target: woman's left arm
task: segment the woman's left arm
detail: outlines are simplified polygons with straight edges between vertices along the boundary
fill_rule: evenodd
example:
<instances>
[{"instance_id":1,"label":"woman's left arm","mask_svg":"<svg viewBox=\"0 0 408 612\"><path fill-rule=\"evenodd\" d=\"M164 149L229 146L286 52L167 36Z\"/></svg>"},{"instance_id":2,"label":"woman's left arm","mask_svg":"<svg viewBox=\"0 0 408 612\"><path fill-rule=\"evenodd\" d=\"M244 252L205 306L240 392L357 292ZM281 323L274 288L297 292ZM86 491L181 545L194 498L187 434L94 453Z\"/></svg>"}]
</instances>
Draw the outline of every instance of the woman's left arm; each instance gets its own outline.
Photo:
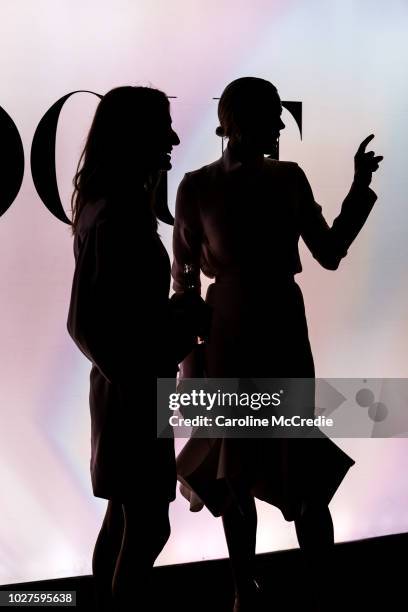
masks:
<instances>
[{"instance_id":1,"label":"woman's left arm","mask_svg":"<svg viewBox=\"0 0 408 612\"><path fill-rule=\"evenodd\" d=\"M362 142L355 156L355 173L354 180L349 192L343 202L340 213L334 221L332 227L328 225L322 214L322 208L315 202L311 187L302 169L297 166L297 184L300 203L301 235L312 254L324 268L332 270L337 269L342 258L346 256L349 248L364 225L369 214L377 198L376 194L369 188L372 173L378 168L378 164L382 157L375 157L373 152L365 153L365 147L374 136L370 136Z\"/></svg>"}]
</instances>

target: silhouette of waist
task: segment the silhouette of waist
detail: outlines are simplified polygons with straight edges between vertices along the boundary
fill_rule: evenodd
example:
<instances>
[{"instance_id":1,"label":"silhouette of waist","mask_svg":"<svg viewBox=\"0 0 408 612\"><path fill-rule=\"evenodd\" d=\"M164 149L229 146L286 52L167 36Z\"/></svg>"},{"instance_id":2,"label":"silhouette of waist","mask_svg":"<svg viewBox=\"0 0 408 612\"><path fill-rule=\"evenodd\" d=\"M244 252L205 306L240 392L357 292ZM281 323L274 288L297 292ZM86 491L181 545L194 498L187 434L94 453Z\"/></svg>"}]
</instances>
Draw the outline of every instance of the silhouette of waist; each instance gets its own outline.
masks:
<instances>
[{"instance_id":1,"label":"silhouette of waist","mask_svg":"<svg viewBox=\"0 0 408 612\"><path fill-rule=\"evenodd\" d=\"M269 270L267 271L236 271L217 274L215 278L215 283L217 286L226 285L245 288L267 287L283 285L291 285L296 284L293 273L287 273L277 272L273 270Z\"/></svg>"}]
</instances>

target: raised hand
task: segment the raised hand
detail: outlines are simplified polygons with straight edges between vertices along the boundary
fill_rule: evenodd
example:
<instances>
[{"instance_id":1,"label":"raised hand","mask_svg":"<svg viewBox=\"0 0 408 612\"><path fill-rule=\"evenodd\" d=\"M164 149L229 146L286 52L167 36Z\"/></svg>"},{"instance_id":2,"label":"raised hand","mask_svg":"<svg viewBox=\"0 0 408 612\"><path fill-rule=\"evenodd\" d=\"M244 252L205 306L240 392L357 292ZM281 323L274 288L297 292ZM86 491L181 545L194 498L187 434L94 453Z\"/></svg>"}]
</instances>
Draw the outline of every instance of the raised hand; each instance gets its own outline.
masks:
<instances>
[{"instance_id":1,"label":"raised hand","mask_svg":"<svg viewBox=\"0 0 408 612\"><path fill-rule=\"evenodd\" d=\"M355 155L354 159L355 173L354 182L368 187L372 179L372 173L378 169L379 163L383 160L383 156L375 156L374 150L366 152L365 150L369 142L374 138L374 134L371 134L361 142Z\"/></svg>"}]
</instances>

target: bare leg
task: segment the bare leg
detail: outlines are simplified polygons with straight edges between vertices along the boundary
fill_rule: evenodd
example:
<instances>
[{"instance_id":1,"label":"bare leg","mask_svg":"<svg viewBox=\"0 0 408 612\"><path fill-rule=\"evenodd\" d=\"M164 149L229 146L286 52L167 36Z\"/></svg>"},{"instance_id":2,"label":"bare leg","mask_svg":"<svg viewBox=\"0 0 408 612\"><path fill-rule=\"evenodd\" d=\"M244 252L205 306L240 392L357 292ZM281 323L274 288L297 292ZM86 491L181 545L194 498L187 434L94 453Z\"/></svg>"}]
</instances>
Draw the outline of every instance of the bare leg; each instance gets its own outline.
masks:
<instances>
[{"instance_id":1,"label":"bare leg","mask_svg":"<svg viewBox=\"0 0 408 612\"><path fill-rule=\"evenodd\" d=\"M307 553L315 551L326 551L331 549L334 544L334 531L332 519L328 505L314 502L303 502L302 509L300 515L295 521L297 535L300 547Z\"/></svg>"},{"instance_id":2,"label":"bare leg","mask_svg":"<svg viewBox=\"0 0 408 612\"><path fill-rule=\"evenodd\" d=\"M168 502L156 503L153 508L140 508L140 502L123 503L125 523L123 539L117 562L113 580L113 596L115 604L115 612L128 611L138 606L142 602L148 602L151 596L149 590L153 565L168 539L170 534L170 526L168 516Z\"/></svg>"},{"instance_id":3,"label":"bare leg","mask_svg":"<svg viewBox=\"0 0 408 612\"><path fill-rule=\"evenodd\" d=\"M96 542L93 554L92 564L95 594L98 610L103 611L112 610L112 584L117 558L122 544L124 525L124 520L122 506L121 502L109 500L106 513Z\"/></svg>"},{"instance_id":4,"label":"bare leg","mask_svg":"<svg viewBox=\"0 0 408 612\"><path fill-rule=\"evenodd\" d=\"M238 598L243 599L254 596L254 576L255 572L254 568L256 543L257 515L254 498L249 491L243 491L240 495L237 501L223 516L223 525L230 558L234 581L236 594Z\"/></svg>"},{"instance_id":5,"label":"bare leg","mask_svg":"<svg viewBox=\"0 0 408 612\"><path fill-rule=\"evenodd\" d=\"M313 502L305 502L302 507L301 515L295 520L296 531L300 547L303 551L306 564L306 573L305 578L307 582L307 589L317 601L319 601L326 606L328 602L329 595L329 584L332 579L333 565L334 541L334 533L333 524L329 508L324 504Z\"/></svg>"}]
</instances>

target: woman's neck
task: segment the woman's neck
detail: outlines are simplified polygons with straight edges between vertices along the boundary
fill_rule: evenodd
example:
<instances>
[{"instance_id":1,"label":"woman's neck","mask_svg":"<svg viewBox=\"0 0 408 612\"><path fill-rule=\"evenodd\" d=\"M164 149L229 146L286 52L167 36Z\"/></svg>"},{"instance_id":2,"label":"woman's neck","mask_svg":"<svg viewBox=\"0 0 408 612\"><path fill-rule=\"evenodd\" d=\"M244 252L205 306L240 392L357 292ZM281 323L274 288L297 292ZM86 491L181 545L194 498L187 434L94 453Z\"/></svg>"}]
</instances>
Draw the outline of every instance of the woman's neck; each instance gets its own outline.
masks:
<instances>
[{"instance_id":1,"label":"woman's neck","mask_svg":"<svg viewBox=\"0 0 408 612\"><path fill-rule=\"evenodd\" d=\"M235 142L230 142L228 146L231 156L234 160L238 161L245 165L257 165L263 163L264 159L264 156L262 152L258 151L242 145L243 144Z\"/></svg>"}]
</instances>

